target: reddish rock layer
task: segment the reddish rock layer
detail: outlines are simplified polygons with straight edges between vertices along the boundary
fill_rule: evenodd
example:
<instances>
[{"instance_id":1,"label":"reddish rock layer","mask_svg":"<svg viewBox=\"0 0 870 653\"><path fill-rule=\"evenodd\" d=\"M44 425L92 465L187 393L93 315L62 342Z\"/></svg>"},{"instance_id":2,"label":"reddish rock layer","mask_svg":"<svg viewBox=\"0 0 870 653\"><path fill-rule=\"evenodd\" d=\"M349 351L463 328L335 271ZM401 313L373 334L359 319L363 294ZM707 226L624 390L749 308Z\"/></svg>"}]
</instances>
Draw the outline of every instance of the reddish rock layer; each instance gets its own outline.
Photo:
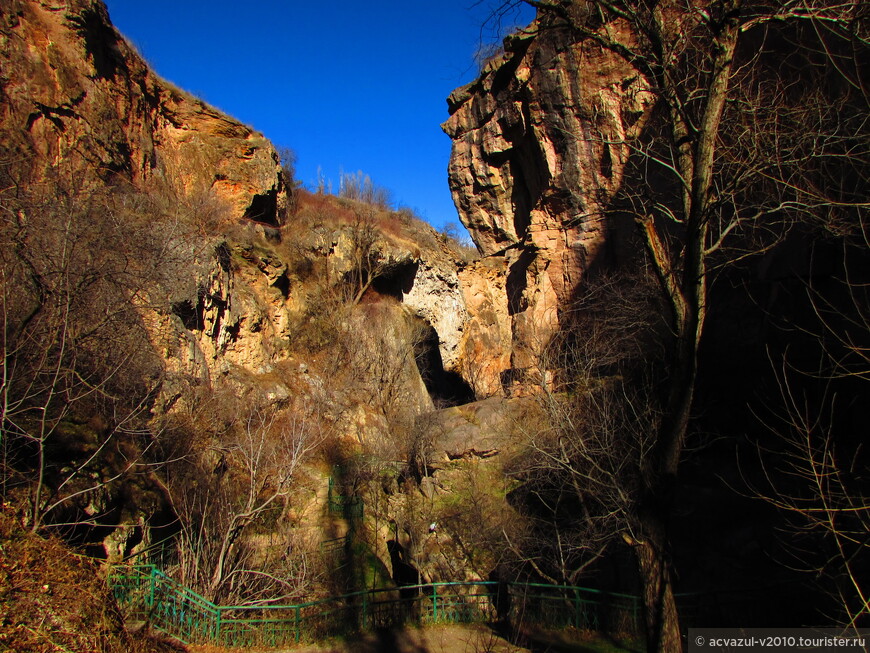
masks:
<instances>
[{"instance_id":1,"label":"reddish rock layer","mask_svg":"<svg viewBox=\"0 0 870 653\"><path fill-rule=\"evenodd\" d=\"M476 81L455 91L448 100L451 117L442 127L454 141L449 168L450 187L462 220L486 256L505 258L507 273L505 288L513 338L511 365L516 379L536 366L538 352L559 325L559 307L570 301L584 275L603 254L608 233L602 210L618 188L629 151L628 143L637 134L650 108L652 99L644 79L622 60L590 43L579 43L567 33L538 22L507 40L505 54L489 63Z\"/></svg>"},{"instance_id":2,"label":"reddish rock layer","mask_svg":"<svg viewBox=\"0 0 870 653\"><path fill-rule=\"evenodd\" d=\"M151 181L167 183L183 194L210 192L228 203L234 214L277 225L286 196L276 152L263 136L157 77L110 23L105 6L97 0L5 0L0 25L0 132L4 134L4 158L26 162L35 183L62 163L60 174L81 176L82 182L107 181L120 177L141 186Z\"/></svg>"}]
</instances>

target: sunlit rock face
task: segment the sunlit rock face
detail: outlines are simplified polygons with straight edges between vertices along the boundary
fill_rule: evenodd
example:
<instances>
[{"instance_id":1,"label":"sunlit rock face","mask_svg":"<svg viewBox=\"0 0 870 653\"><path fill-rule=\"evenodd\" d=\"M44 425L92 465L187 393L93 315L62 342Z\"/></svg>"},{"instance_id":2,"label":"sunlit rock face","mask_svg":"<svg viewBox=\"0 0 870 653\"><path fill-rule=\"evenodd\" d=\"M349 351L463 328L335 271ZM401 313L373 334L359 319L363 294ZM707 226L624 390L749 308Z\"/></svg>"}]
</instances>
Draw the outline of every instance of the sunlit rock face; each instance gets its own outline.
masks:
<instances>
[{"instance_id":1,"label":"sunlit rock face","mask_svg":"<svg viewBox=\"0 0 870 653\"><path fill-rule=\"evenodd\" d=\"M286 193L276 152L261 135L158 78L110 24L105 7L96 0L7 0L0 15L0 169L26 189L44 188L49 203L63 191L80 203L107 202L101 218L117 221L125 233L134 221L147 224L162 255L144 258L142 240L124 240L130 266L142 279L128 299L135 304L158 368L147 410L155 429L169 446L194 434L204 442L201 456L215 469L222 431L249 407L287 416L300 412L310 428L351 453L366 448L394 460L409 456L416 437L443 422L431 416L435 408L501 394L504 372L510 368L511 332L504 258L470 263L429 226L358 202L298 192L294 211L286 211ZM107 485L97 493L83 493L79 511L118 520L102 543L107 556L116 559L152 545L152 528L162 528L172 505L159 469L152 477L136 473L135 485ZM504 439L494 441L489 431L504 433L500 397L449 416L440 446L445 457L482 459L496 454ZM294 497L287 514L299 514L326 497L326 478L311 500ZM360 230L370 224L374 234L364 257L358 250ZM99 266L106 245L97 236L90 261ZM21 225L44 206L34 201L20 211ZM214 432L193 419L214 415ZM0 183L0 201L10 189Z\"/></svg>"},{"instance_id":2,"label":"sunlit rock face","mask_svg":"<svg viewBox=\"0 0 870 653\"><path fill-rule=\"evenodd\" d=\"M478 399L502 394L504 377L511 364L511 322L507 306L505 262L503 257L490 257L476 261L460 270L459 277L468 315L459 348L461 352L459 371Z\"/></svg>"},{"instance_id":3,"label":"sunlit rock face","mask_svg":"<svg viewBox=\"0 0 870 653\"><path fill-rule=\"evenodd\" d=\"M111 24L104 4L96 0L9 0L4 2L0 35L0 67L2 71L2 105L0 123L7 155L30 161L35 183L53 172L79 178L77 184L128 181L141 188L150 182L169 184L174 192L186 195L207 194L227 204L231 213L274 225L278 223L286 195L276 151L262 135L157 77Z\"/></svg>"},{"instance_id":4,"label":"sunlit rock face","mask_svg":"<svg viewBox=\"0 0 870 653\"><path fill-rule=\"evenodd\" d=\"M609 228L603 217L603 210L618 188L629 153L628 143L638 132L651 108L652 99L644 78L618 58L590 43L578 43L570 34L538 21L505 41L506 53L488 63L477 80L453 92L448 100L451 117L442 127L454 142L448 171L451 190L463 223L486 256L504 258L506 270L505 291L513 338L511 365L513 379L527 378L537 364L539 351L559 326L559 308L569 302L583 277L605 254Z\"/></svg>"}]
</instances>

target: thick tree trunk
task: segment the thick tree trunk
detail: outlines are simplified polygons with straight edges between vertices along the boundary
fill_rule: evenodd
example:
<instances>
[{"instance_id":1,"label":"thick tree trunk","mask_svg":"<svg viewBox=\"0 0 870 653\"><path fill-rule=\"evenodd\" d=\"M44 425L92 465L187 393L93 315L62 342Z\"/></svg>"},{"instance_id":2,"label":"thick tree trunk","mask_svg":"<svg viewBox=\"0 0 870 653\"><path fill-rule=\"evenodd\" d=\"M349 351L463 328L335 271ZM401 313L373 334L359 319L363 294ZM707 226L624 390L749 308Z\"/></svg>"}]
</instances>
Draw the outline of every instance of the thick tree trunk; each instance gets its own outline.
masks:
<instances>
[{"instance_id":1,"label":"thick tree trunk","mask_svg":"<svg viewBox=\"0 0 870 653\"><path fill-rule=\"evenodd\" d=\"M739 31L735 19L726 19L716 37L712 75L709 83L707 101L693 149L688 149L685 144L686 126L673 105L673 141L684 184L683 201L685 232L681 249L670 248L651 215L640 215L637 220L666 297L673 311L675 339L669 367L669 392L656 442L643 474L646 488L645 505L640 506L639 523L640 538L633 542L644 593L648 651L666 653L682 651L682 645L668 553L668 522L677 481L677 473L689 423L697 376L698 352L707 312L707 250L709 210L716 140L726 99L734 52ZM739 8L739 0L726 0L733 13ZM663 87L667 97L669 87L666 79Z\"/></svg>"},{"instance_id":2,"label":"thick tree trunk","mask_svg":"<svg viewBox=\"0 0 870 653\"><path fill-rule=\"evenodd\" d=\"M643 586L644 607L647 647L648 652L677 653L683 651L677 610L673 590L670 565L662 546L658 545L650 539L634 542L634 551Z\"/></svg>"}]
</instances>

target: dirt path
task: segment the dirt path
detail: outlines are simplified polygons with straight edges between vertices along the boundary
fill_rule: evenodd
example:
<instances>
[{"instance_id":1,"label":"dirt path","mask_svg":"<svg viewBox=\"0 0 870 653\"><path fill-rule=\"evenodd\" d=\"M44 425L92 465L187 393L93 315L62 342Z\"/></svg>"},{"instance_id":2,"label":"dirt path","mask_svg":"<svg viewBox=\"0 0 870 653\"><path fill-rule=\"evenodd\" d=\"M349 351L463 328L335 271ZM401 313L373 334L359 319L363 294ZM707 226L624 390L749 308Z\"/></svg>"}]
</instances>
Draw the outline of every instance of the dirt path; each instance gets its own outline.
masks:
<instances>
[{"instance_id":1,"label":"dirt path","mask_svg":"<svg viewBox=\"0 0 870 653\"><path fill-rule=\"evenodd\" d=\"M552 638L540 638L529 648L514 645L498 635L485 625L476 624L472 625L442 625L366 634L355 640L334 640L318 644L278 649L230 649L208 646L191 646L188 653L531 653L634 653L634 649L621 647L600 637L592 636L588 639L573 637L568 641L557 634Z\"/></svg>"},{"instance_id":2,"label":"dirt path","mask_svg":"<svg viewBox=\"0 0 870 653\"><path fill-rule=\"evenodd\" d=\"M211 646L190 646L188 650L192 653L273 653L528 653L528 649L517 647L497 635L490 629L483 625L443 626L416 628L363 634L356 640L338 639L317 644L278 649L229 649Z\"/></svg>"}]
</instances>

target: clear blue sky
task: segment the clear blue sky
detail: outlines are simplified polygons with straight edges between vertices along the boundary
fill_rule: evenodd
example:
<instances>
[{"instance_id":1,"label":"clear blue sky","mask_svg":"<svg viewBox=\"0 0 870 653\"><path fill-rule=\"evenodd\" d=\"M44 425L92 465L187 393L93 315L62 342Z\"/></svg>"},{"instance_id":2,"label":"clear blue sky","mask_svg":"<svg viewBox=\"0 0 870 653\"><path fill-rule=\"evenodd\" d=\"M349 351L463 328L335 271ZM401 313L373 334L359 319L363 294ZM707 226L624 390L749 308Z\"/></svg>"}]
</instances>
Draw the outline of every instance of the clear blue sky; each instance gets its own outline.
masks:
<instances>
[{"instance_id":1,"label":"clear blue sky","mask_svg":"<svg viewBox=\"0 0 870 653\"><path fill-rule=\"evenodd\" d=\"M473 56L480 43L497 40L496 27L484 24L498 0L452 0L372 0L368 1L234 0L106 0L113 23L131 40L158 74L265 134L278 147L291 147L297 154L297 178L313 187L319 166L337 191L339 172L364 171L377 184L391 189L396 204L410 206L436 227L458 221L445 178L451 143L439 126L448 117L445 98L455 88L474 79L478 71ZM502 28L529 23L534 15L529 8L505 20Z\"/></svg>"}]
</instances>

